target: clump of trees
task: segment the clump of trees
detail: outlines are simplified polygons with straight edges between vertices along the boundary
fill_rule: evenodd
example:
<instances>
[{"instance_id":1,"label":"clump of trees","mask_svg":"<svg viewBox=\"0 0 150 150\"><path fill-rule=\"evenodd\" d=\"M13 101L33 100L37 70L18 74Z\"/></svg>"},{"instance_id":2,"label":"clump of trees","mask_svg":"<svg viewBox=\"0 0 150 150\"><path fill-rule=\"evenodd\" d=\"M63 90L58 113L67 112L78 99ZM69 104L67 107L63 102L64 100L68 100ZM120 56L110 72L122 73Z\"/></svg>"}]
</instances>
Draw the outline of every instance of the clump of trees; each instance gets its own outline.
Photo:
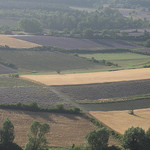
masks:
<instances>
[{"instance_id":1,"label":"clump of trees","mask_svg":"<svg viewBox=\"0 0 150 150\"><path fill-rule=\"evenodd\" d=\"M28 135L28 143L26 145L24 150L48 150L48 144L47 140L45 136L50 130L50 126L46 123L41 123L37 121L34 121L30 127L30 133ZM14 130L14 126L11 121L8 118L3 122L2 127L0 130L0 150L23 150L22 148L15 143L14 142L15 137Z\"/></svg>"},{"instance_id":2,"label":"clump of trees","mask_svg":"<svg viewBox=\"0 0 150 150\"><path fill-rule=\"evenodd\" d=\"M40 21L34 18L24 18L20 20L19 25L22 30L26 32L33 33L40 33L42 30L42 25Z\"/></svg>"}]
</instances>

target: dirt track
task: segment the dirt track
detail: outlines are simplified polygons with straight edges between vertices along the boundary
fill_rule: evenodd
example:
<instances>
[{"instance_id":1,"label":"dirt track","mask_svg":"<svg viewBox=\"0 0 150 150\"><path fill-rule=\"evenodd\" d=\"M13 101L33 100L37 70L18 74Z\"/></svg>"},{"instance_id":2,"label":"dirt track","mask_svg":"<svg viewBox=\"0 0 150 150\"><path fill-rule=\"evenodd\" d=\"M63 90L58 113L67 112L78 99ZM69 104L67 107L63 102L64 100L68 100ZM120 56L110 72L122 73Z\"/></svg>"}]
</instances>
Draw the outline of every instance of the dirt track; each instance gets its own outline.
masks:
<instances>
[{"instance_id":1,"label":"dirt track","mask_svg":"<svg viewBox=\"0 0 150 150\"><path fill-rule=\"evenodd\" d=\"M126 81L137 80L150 79L150 68L143 68L141 69L135 69L125 70L106 72L102 72L88 73L72 74L48 75L22 75L21 77L25 79L32 80L36 82L39 82L46 85L68 85L85 84L99 83L112 82Z\"/></svg>"},{"instance_id":2,"label":"dirt track","mask_svg":"<svg viewBox=\"0 0 150 150\"><path fill-rule=\"evenodd\" d=\"M135 115L130 115L128 110L124 111L109 111L105 112L103 111L91 111L90 114L100 121L114 130L122 134L124 134L124 131L133 126L136 127L141 127L146 130L150 127L150 117L149 119L150 113L150 108L146 109L142 109L134 110Z\"/></svg>"}]
</instances>

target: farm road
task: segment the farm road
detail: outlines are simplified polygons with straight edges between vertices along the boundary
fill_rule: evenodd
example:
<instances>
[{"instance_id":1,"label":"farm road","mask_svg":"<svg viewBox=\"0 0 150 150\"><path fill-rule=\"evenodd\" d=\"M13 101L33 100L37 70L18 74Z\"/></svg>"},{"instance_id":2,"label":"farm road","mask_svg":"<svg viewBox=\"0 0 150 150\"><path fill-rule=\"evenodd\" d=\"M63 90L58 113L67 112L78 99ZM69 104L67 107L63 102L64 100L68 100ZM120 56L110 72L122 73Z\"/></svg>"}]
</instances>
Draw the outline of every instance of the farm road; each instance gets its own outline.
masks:
<instances>
[{"instance_id":1,"label":"farm road","mask_svg":"<svg viewBox=\"0 0 150 150\"><path fill-rule=\"evenodd\" d=\"M54 88L56 87L50 87L51 91L56 94L56 95L62 99L63 99L70 104L75 107L77 107L83 110L84 110L86 109L79 104L74 102L72 98L69 96L61 92L56 89Z\"/></svg>"}]
</instances>

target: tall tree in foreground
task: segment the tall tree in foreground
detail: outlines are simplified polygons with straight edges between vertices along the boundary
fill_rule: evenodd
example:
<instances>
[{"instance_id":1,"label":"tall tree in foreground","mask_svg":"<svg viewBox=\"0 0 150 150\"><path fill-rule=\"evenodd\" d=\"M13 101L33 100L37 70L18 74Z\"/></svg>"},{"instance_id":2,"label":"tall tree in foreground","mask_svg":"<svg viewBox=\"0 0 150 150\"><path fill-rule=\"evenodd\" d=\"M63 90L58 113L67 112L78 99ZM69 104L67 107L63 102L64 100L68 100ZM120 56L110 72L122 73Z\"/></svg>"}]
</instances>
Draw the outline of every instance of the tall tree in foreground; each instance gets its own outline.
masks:
<instances>
[{"instance_id":1,"label":"tall tree in foreground","mask_svg":"<svg viewBox=\"0 0 150 150\"><path fill-rule=\"evenodd\" d=\"M34 121L30 127L30 133L28 135L28 143L26 145L25 150L46 150L48 149L47 146L48 143L46 138L45 135L46 134L50 131L50 126L47 124L46 123L42 124L40 122L36 121Z\"/></svg>"},{"instance_id":2,"label":"tall tree in foreground","mask_svg":"<svg viewBox=\"0 0 150 150\"><path fill-rule=\"evenodd\" d=\"M108 146L109 133L108 132L106 128L100 128L100 129L92 131L86 136L87 141L90 146L92 150L103 150L107 148Z\"/></svg>"},{"instance_id":3,"label":"tall tree in foreground","mask_svg":"<svg viewBox=\"0 0 150 150\"><path fill-rule=\"evenodd\" d=\"M134 128L136 127L132 127L127 130L125 132L123 136L122 143L123 141L123 146L125 149L136 150L145 150L145 131L141 128L138 127Z\"/></svg>"},{"instance_id":4,"label":"tall tree in foreground","mask_svg":"<svg viewBox=\"0 0 150 150\"><path fill-rule=\"evenodd\" d=\"M15 137L14 132L14 126L11 121L7 118L3 123L2 128L1 130L0 128L0 150L22 150L22 148L17 145L18 144L13 143Z\"/></svg>"}]
</instances>

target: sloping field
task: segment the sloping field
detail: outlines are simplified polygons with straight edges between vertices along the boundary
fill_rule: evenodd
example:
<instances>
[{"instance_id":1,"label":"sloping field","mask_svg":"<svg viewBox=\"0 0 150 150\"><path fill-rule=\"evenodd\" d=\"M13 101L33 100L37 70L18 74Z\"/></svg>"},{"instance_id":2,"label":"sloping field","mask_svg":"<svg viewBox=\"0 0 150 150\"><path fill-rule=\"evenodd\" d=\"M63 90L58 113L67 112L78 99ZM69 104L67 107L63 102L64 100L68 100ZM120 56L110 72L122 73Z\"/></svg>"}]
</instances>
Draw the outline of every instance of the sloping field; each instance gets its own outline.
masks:
<instances>
[{"instance_id":1,"label":"sloping field","mask_svg":"<svg viewBox=\"0 0 150 150\"><path fill-rule=\"evenodd\" d=\"M84 102L84 100L93 100L102 99L117 98L133 96L137 95L148 94L150 93L150 80L148 79L146 80L127 81L121 82L116 82L104 83L96 84L78 85L74 85L60 86L56 86L55 88L63 93L64 93L69 96L75 100L79 100Z\"/></svg>"},{"instance_id":2,"label":"sloping field","mask_svg":"<svg viewBox=\"0 0 150 150\"><path fill-rule=\"evenodd\" d=\"M31 82L19 79L20 78L15 78L9 77L5 75L1 75L0 78L0 88L6 88L10 87L8 88L17 87L29 87L38 86L40 85L33 83L35 82Z\"/></svg>"},{"instance_id":3,"label":"sloping field","mask_svg":"<svg viewBox=\"0 0 150 150\"><path fill-rule=\"evenodd\" d=\"M133 126L136 127L141 127L146 130L150 127L150 117L149 119L150 113L150 108L146 108L148 109L142 109L134 110L135 115L130 115L128 110L124 111L105 111L107 112L99 111L91 111L90 114L96 118L98 120L102 122L106 125L113 129L114 130L122 134L124 134L125 130Z\"/></svg>"},{"instance_id":4,"label":"sloping field","mask_svg":"<svg viewBox=\"0 0 150 150\"><path fill-rule=\"evenodd\" d=\"M29 130L29 128L33 121L37 120L41 122L47 122L50 126L50 134L48 134L48 142L49 142L51 146L72 146L72 144L74 144L78 145L84 142L85 140L85 136L87 133L95 128L92 124L91 122L90 122L82 116L72 115L68 114L64 114L44 113L38 112L18 111L0 110L0 120L1 124L7 117L11 120L14 125L15 129L15 142L20 145L23 146L27 143L27 136L26 136Z\"/></svg>"},{"instance_id":5,"label":"sloping field","mask_svg":"<svg viewBox=\"0 0 150 150\"><path fill-rule=\"evenodd\" d=\"M3 61L6 62L13 64L20 70L35 71L40 72L38 71L49 72L56 71L54 72L67 70L82 69L80 70L86 69L84 70L89 69L100 68L105 67L105 66L98 64L96 64L83 58L77 57L73 55L61 53L59 52L38 51L31 51L25 50L21 51L13 50L14 51L8 50L0 50L0 55Z\"/></svg>"},{"instance_id":6,"label":"sloping field","mask_svg":"<svg viewBox=\"0 0 150 150\"><path fill-rule=\"evenodd\" d=\"M15 88L0 88L0 104L12 104L20 102L26 104L28 104L32 102L35 102L41 106L56 106L56 104L64 104L65 107L71 107L72 105L67 101L66 101L54 93L50 88L46 87L17 87Z\"/></svg>"},{"instance_id":7,"label":"sloping field","mask_svg":"<svg viewBox=\"0 0 150 150\"><path fill-rule=\"evenodd\" d=\"M39 46L41 45L33 43L31 42L25 41L18 39L12 37L14 36L10 35L0 35L0 45L3 46L7 45L8 46L14 48L30 48Z\"/></svg>"},{"instance_id":8,"label":"sloping field","mask_svg":"<svg viewBox=\"0 0 150 150\"><path fill-rule=\"evenodd\" d=\"M123 49L132 48L137 48L137 46L124 41L118 40L103 39L99 40L93 40L83 39L69 38L63 37L45 36L33 36L29 35L31 36L12 36L15 38L27 41L38 44L46 46L51 46L58 47L66 49L114 49L119 48Z\"/></svg>"},{"instance_id":9,"label":"sloping field","mask_svg":"<svg viewBox=\"0 0 150 150\"><path fill-rule=\"evenodd\" d=\"M74 74L54 75L22 75L21 77L25 79L30 80L37 82L39 82L46 85L69 85L86 84L98 83L113 82L126 81L135 80L150 79L150 68L146 68L142 69L135 69L125 70L106 72L86 73Z\"/></svg>"},{"instance_id":10,"label":"sloping field","mask_svg":"<svg viewBox=\"0 0 150 150\"><path fill-rule=\"evenodd\" d=\"M137 54L133 53L129 53L128 52L124 53L108 53L92 54L81 54L80 56L90 59L95 58L97 60L106 60L111 62L115 64L118 64L119 68L125 68L127 69L132 68L136 68L143 67L145 65L150 65L150 56Z\"/></svg>"},{"instance_id":11,"label":"sloping field","mask_svg":"<svg viewBox=\"0 0 150 150\"><path fill-rule=\"evenodd\" d=\"M0 64L0 74L6 74L15 73L15 71L14 70L4 66Z\"/></svg>"}]
</instances>

